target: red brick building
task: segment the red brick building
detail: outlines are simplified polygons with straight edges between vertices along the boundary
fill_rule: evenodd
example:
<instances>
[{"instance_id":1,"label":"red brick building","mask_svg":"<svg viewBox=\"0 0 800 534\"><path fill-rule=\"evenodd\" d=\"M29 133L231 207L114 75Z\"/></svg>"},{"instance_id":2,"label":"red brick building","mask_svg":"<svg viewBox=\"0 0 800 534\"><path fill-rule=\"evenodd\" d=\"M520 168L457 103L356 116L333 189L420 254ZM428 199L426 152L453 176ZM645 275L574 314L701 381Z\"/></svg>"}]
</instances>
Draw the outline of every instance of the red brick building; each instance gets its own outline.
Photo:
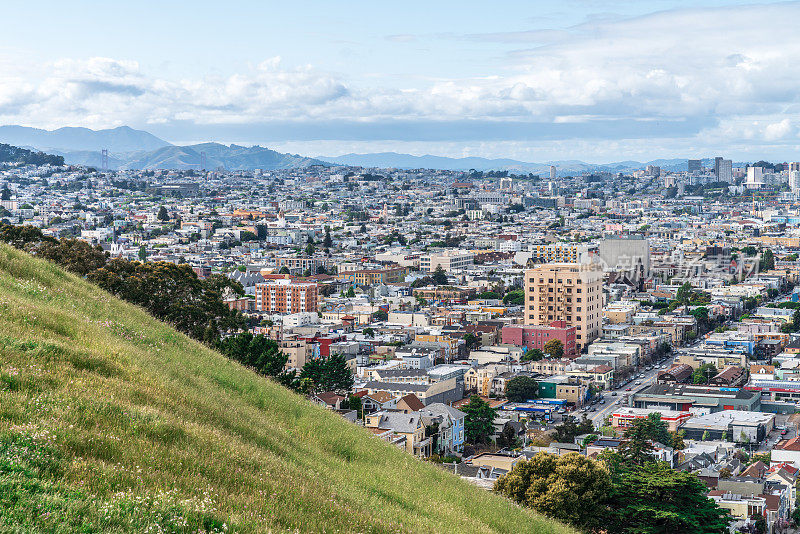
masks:
<instances>
[{"instance_id":1,"label":"red brick building","mask_svg":"<svg viewBox=\"0 0 800 534\"><path fill-rule=\"evenodd\" d=\"M529 350L536 349L543 350L545 344L552 339L557 339L562 342L564 349L564 358L577 358L576 335L576 327L567 325L565 321L553 321L549 326L531 325L515 325L502 327L502 343L523 347Z\"/></svg>"}]
</instances>

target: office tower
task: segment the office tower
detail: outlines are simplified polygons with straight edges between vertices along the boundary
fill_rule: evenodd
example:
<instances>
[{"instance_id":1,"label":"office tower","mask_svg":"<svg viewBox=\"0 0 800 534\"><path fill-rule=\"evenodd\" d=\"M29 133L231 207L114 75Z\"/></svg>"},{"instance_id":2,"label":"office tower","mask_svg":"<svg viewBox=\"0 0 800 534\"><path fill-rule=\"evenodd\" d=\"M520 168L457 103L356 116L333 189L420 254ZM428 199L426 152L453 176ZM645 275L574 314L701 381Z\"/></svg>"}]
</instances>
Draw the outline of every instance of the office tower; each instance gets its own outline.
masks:
<instances>
[{"instance_id":1,"label":"office tower","mask_svg":"<svg viewBox=\"0 0 800 534\"><path fill-rule=\"evenodd\" d=\"M574 326L576 330L576 345L579 352L600 335L602 310L602 271L593 264L559 263L546 264L525 271L525 301L524 324L529 325L549 325L556 321L564 321L567 326Z\"/></svg>"},{"instance_id":2,"label":"office tower","mask_svg":"<svg viewBox=\"0 0 800 534\"><path fill-rule=\"evenodd\" d=\"M716 176L718 182L733 183L732 160L726 159L722 159L719 163L718 172Z\"/></svg>"},{"instance_id":3,"label":"office tower","mask_svg":"<svg viewBox=\"0 0 800 534\"><path fill-rule=\"evenodd\" d=\"M747 171L746 184L749 188L759 188L764 184L763 177L763 167L748 167Z\"/></svg>"},{"instance_id":4,"label":"office tower","mask_svg":"<svg viewBox=\"0 0 800 534\"><path fill-rule=\"evenodd\" d=\"M791 170L789 174L789 184L791 191L794 195L798 195L800 192L800 170Z\"/></svg>"},{"instance_id":5,"label":"office tower","mask_svg":"<svg viewBox=\"0 0 800 534\"><path fill-rule=\"evenodd\" d=\"M697 159L688 159L687 171L689 174L696 173L700 173L702 170L701 160Z\"/></svg>"},{"instance_id":6,"label":"office tower","mask_svg":"<svg viewBox=\"0 0 800 534\"><path fill-rule=\"evenodd\" d=\"M800 171L800 162L793 162L789 164L789 171Z\"/></svg>"},{"instance_id":7,"label":"office tower","mask_svg":"<svg viewBox=\"0 0 800 534\"><path fill-rule=\"evenodd\" d=\"M550 179L551 181L555 181L556 179L556 166L552 165L550 167Z\"/></svg>"},{"instance_id":8,"label":"office tower","mask_svg":"<svg viewBox=\"0 0 800 534\"><path fill-rule=\"evenodd\" d=\"M730 183L733 181L732 164L732 160L727 160L721 157L715 157L714 168L715 181Z\"/></svg>"}]
</instances>

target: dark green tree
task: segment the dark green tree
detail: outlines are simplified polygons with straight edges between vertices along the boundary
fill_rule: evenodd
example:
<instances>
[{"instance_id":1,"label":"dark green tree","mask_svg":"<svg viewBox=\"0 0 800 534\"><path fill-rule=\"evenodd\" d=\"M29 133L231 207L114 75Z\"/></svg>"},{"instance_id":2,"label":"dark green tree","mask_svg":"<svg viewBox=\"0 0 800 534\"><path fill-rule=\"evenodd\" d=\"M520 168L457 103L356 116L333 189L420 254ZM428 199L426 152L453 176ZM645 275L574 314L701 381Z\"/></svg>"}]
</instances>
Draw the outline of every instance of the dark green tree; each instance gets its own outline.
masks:
<instances>
[{"instance_id":1,"label":"dark green tree","mask_svg":"<svg viewBox=\"0 0 800 534\"><path fill-rule=\"evenodd\" d=\"M543 359L545 356L541 350L537 349L533 349L526 351L524 355L522 356L521 361L537 361Z\"/></svg>"},{"instance_id":2,"label":"dark green tree","mask_svg":"<svg viewBox=\"0 0 800 534\"><path fill-rule=\"evenodd\" d=\"M508 399L513 402L523 402L534 399L538 397L538 384L533 378L523 375L512 378L506 382L505 394Z\"/></svg>"},{"instance_id":3,"label":"dark green tree","mask_svg":"<svg viewBox=\"0 0 800 534\"><path fill-rule=\"evenodd\" d=\"M488 443L490 438L494 432L493 422L496 417L496 410L477 395L472 395L468 403L460 409L465 413L465 437L467 442L475 444L483 444Z\"/></svg>"},{"instance_id":4,"label":"dark green tree","mask_svg":"<svg viewBox=\"0 0 800 534\"><path fill-rule=\"evenodd\" d=\"M281 351L277 342L262 335L254 335L248 331L221 340L218 345L218 350L227 357L254 369L258 373L267 376L276 377L282 373L288 360L288 356Z\"/></svg>"},{"instance_id":5,"label":"dark green tree","mask_svg":"<svg viewBox=\"0 0 800 534\"><path fill-rule=\"evenodd\" d=\"M446 285L448 282L447 275L441 265L438 265L431 277L434 285Z\"/></svg>"},{"instance_id":6,"label":"dark green tree","mask_svg":"<svg viewBox=\"0 0 800 534\"><path fill-rule=\"evenodd\" d=\"M519 306L524 305L524 290L514 290L507 292L503 298L503 303L507 305L514 305Z\"/></svg>"},{"instance_id":7,"label":"dark green tree","mask_svg":"<svg viewBox=\"0 0 800 534\"><path fill-rule=\"evenodd\" d=\"M572 443L577 436L594 432L594 426L584 413L580 422L573 416L568 415L564 417L562 423L554 428L555 431L553 435L554 441L561 443Z\"/></svg>"},{"instance_id":8,"label":"dark green tree","mask_svg":"<svg viewBox=\"0 0 800 534\"><path fill-rule=\"evenodd\" d=\"M165 207L164 206L160 206L157 216L157 219L163 222L168 221L169 219L169 215Z\"/></svg>"},{"instance_id":9,"label":"dark green tree","mask_svg":"<svg viewBox=\"0 0 800 534\"><path fill-rule=\"evenodd\" d=\"M685 282L677 291L675 300L681 305L688 305L694 293L694 290L690 282Z\"/></svg>"},{"instance_id":10,"label":"dark green tree","mask_svg":"<svg viewBox=\"0 0 800 534\"><path fill-rule=\"evenodd\" d=\"M87 279L128 302L141 306L158 319L171 323L177 329L198 340L207 340L206 328L213 324L217 330L235 331L244 327L244 319L238 311L230 309L223 299L223 294L228 291L236 295L244 295L242 285L222 275L215 274L203 280L199 279L191 267L186 264L178 265L168 262L133 262L118 258L110 261L103 267L89 273Z\"/></svg>"},{"instance_id":11,"label":"dark green tree","mask_svg":"<svg viewBox=\"0 0 800 534\"><path fill-rule=\"evenodd\" d=\"M472 350L480 346L481 342L479 338L474 334L468 331L464 336L465 343L468 349Z\"/></svg>"},{"instance_id":12,"label":"dark green tree","mask_svg":"<svg viewBox=\"0 0 800 534\"><path fill-rule=\"evenodd\" d=\"M693 371L692 376L692 380L694 384L708 384L710 379L715 376L719 372L713 364L709 363L707 364L703 364Z\"/></svg>"},{"instance_id":13,"label":"dark green tree","mask_svg":"<svg viewBox=\"0 0 800 534\"><path fill-rule=\"evenodd\" d=\"M759 267L761 271L766 271L775 269L775 260L774 255L771 249L768 249L762 253L759 263Z\"/></svg>"},{"instance_id":14,"label":"dark green tree","mask_svg":"<svg viewBox=\"0 0 800 534\"><path fill-rule=\"evenodd\" d=\"M624 433L624 440L619 449L619 455L631 464L642 465L652 460L653 442L657 442L670 447L673 441L666 425L661 419L659 413L651 413L648 417L634 420Z\"/></svg>"},{"instance_id":15,"label":"dark green tree","mask_svg":"<svg viewBox=\"0 0 800 534\"><path fill-rule=\"evenodd\" d=\"M506 424L498 435L496 445L502 449L514 449L520 446L520 441L513 426L509 424Z\"/></svg>"},{"instance_id":16,"label":"dark green tree","mask_svg":"<svg viewBox=\"0 0 800 534\"><path fill-rule=\"evenodd\" d=\"M665 462L649 462L641 466L620 463L612 472L613 491L609 495L613 510L604 526L608 532L617 532L625 534L670 534L678 532L688 534L722 534L728 532L728 514L707 497L707 488L694 474L671 469Z\"/></svg>"}]
</instances>

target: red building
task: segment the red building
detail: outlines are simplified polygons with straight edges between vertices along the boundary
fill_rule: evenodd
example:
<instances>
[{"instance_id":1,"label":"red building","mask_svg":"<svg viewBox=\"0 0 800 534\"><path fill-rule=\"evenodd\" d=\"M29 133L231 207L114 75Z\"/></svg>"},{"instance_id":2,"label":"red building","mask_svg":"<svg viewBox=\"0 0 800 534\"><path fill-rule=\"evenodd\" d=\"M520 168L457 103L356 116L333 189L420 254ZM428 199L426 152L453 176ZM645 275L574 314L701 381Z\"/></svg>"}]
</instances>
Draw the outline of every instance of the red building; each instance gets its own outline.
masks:
<instances>
[{"instance_id":1,"label":"red building","mask_svg":"<svg viewBox=\"0 0 800 534\"><path fill-rule=\"evenodd\" d=\"M502 343L522 347L529 350L536 349L543 350L545 344L552 339L558 339L564 346L564 358L577 358L576 339L576 327L567 325L566 321L553 321L549 326L529 325L515 325L502 327Z\"/></svg>"}]
</instances>

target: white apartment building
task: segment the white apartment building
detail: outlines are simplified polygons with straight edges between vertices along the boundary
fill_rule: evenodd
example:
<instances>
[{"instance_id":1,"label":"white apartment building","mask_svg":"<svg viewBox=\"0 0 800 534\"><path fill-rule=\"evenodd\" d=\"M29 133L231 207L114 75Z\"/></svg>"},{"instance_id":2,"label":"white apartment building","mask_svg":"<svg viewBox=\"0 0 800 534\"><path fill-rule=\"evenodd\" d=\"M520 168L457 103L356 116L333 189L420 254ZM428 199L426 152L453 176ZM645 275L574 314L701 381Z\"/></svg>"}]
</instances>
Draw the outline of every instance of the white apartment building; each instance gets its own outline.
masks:
<instances>
[{"instance_id":1,"label":"white apartment building","mask_svg":"<svg viewBox=\"0 0 800 534\"><path fill-rule=\"evenodd\" d=\"M474 254L468 251L456 250L448 250L443 252L426 255L420 258L420 266L421 270L431 272L435 271L440 265L445 272L450 272L462 270L474 265Z\"/></svg>"}]
</instances>

